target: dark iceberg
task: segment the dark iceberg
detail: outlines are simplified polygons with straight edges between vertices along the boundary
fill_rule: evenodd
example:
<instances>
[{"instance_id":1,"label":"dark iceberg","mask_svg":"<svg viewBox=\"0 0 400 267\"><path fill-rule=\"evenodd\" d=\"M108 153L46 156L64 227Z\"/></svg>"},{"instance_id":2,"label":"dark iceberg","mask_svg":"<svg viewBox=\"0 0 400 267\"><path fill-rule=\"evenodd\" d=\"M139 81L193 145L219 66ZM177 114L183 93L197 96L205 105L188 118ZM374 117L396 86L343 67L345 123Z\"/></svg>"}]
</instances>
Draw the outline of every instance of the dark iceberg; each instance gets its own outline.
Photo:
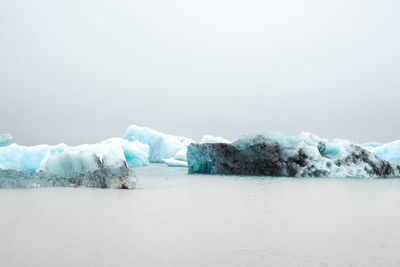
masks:
<instances>
[{"instance_id":1,"label":"dark iceberg","mask_svg":"<svg viewBox=\"0 0 400 267\"><path fill-rule=\"evenodd\" d=\"M385 178L400 177L400 167L381 158L361 147L348 141L337 139L331 142L309 133L303 133L299 136L292 137L277 133L244 136L232 144L218 143L191 144L188 148L187 155L189 173L271 176L298 177L380 177Z\"/></svg>"},{"instance_id":2,"label":"dark iceberg","mask_svg":"<svg viewBox=\"0 0 400 267\"><path fill-rule=\"evenodd\" d=\"M46 173L42 171L34 172L28 172L13 170L6 170L0 169L0 188L28 188L51 187L77 187L100 188L131 189L135 189L135 184L131 180L134 175L132 170L125 169L123 172L116 174L107 169L96 170L96 171L70 175L60 176Z\"/></svg>"}]
</instances>

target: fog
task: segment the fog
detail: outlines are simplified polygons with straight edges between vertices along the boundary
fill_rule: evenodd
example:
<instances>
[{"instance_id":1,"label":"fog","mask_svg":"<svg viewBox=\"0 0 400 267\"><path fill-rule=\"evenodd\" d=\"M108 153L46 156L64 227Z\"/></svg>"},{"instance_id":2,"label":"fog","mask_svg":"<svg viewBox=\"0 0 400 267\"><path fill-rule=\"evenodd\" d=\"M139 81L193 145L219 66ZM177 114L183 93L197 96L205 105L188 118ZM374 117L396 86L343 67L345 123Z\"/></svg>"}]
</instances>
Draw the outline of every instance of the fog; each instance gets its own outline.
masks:
<instances>
[{"instance_id":1,"label":"fog","mask_svg":"<svg viewBox=\"0 0 400 267\"><path fill-rule=\"evenodd\" d=\"M129 124L138 124L169 133L198 139L204 134L214 134L233 140L241 134L257 131L278 130L292 135L306 130L327 138L346 138L357 142L376 141L383 142L400 139L400 2L396 1L327 1L315 0L249 1L207 0L199 1L169 0L127 1L64 0L56 1L0 0L0 131L13 133L16 142L23 144L55 143L64 142L69 144L92 143L113 136L123 136Z\"/></svg>"}]
</instances>

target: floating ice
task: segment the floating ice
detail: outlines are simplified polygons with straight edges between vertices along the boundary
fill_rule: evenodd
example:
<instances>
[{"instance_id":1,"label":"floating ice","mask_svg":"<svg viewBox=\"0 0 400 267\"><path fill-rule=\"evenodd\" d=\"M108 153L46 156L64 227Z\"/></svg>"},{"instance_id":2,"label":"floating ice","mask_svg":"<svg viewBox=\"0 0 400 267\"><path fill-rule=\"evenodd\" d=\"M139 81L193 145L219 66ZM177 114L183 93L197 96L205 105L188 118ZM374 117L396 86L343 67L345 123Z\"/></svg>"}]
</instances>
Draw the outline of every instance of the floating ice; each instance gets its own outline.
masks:
<instances>
[{"instance_id":1,"label":"floating ice","mask_svg":"<svg viewBox=\"0 0 400 267\"><path fill-rule=\"evenodd\" d=\"M101 157L103 155L107 154L113 157L127 162L130 167L147 166L149 163L148 159L149 147L146 145L139 142L129 142L121 138L113 138L97 144L85 144L77 146L68 146L64 144L61 144L53 146L48 145L26 146L12 144L4 147L0 147L0 169L9 169L25 171L34 171L38 169L43 159L47 157L56 155L65 152L85 152L94 154Z\"/></svg>"},{"instance_id":2,"label":"floating ice","mask_svg":"<svg viewBox=\"0 0 400 267\"><path fill-rule=\"evenodd\" d=\"M165 134L145 127L141 127L136 125L131 125L127 130L124 138L130 141L138 141L145 144L148 144L150 148L149 158L150 162L163 162L164 159L168 159L174 157L177 152L182 149L185 149L190 143L194 142L192 139Z\"/></svg>"},{"instance_id":3,"label":"floating ice","mask_svg":"<svg viewBox=\"0 0 400 267\"><path fill-rule=\"evenodd\" d=\"M120 160L130 167L148 166L152 162L163 162L169 166L187 167L187 154L191 155L189 166L189 172L241 173L249 172L249 168L254 168L255 173L269 172L270 170L263 170L254 162L262 160L266 165L262 168L268 168L267 159L278 166L283 176L339 176L348 177L383 176L388 177L397 171L396 166L391 164L386 165L387 161L400 164L400 140L386 144L374 143L366 143L362 147L345 140L336 139L329 141L307 132L303 132L298 136L290 136L277 132L270 132L266 134L255 134L241 137L238 141L233 143L221 137L205 135L201 138L200 143L192 146L188 153L188 146L194 142L192 139L165 134L148 128L132 125L127 130L124 138L111 138L96 144L85 144L77 146L69 146L62 144L51 146L47 145L25 146L14 144L0 147L0 169L18 170L24 172L33 172L39 169L44 170L45 163L49 164L49 160L56 162L57 156L65 152L83 152L95 155L102 160ZM12 138L11 134L2 134L0 138L0 146L9 143ZM241 162L246 162L247 168L241 169ZM51 172L51 168L46 166L46 173ZM53 175L67 175L62 173L53 173ZM82 153L81 160L86 160ZM258 148L260 151L251 151ZM253 162L247 162L249 158ZM283 168L280 164L284 164Z\"/></svg>"},{"instance_id":4,"label":"floating ice","mask_svg":"<svg viewBox=\"0 0 400 267\"><path fill-rule=\"evenodd\" d=\"M390 163L361 147L345 140L336 139L330 142L315 135L305 132L297 136L288 136L283 133L272 133L243 136L237 141L231 144L218 143L190 144L187 154L188 159L189 173L233 174L244 175L287 176L296 177L400 177L400 167Z\"/></svg>"},{"instance_id":5,"label":"floating ice","mask_svg":"<svg viewBox=\"0 0 400 267\"><path fill-rule=\"evenodd\" d=\"M13 138L11 134L0 134L0 147L5 146L9 144Z\"/></svg>"},{"instance_id":6,"label":"floating ice","mask_svg":"<svg viewBox=\"0 0 400 267\"><path fill-rule=\"evenodd\" d=\"M127 165L125 161L114 157L108 154L99 157L95 154L83 152L64 152L60 154L46 157L42 162L38 171L34 172L30 172L14 170L4 170L0 169L0 188L24 188L47 187L51 186L74 187L80 186L87 187L105 188L132 189L136 187L137 182L133 171Z\"/></svg>"}]
</instances>

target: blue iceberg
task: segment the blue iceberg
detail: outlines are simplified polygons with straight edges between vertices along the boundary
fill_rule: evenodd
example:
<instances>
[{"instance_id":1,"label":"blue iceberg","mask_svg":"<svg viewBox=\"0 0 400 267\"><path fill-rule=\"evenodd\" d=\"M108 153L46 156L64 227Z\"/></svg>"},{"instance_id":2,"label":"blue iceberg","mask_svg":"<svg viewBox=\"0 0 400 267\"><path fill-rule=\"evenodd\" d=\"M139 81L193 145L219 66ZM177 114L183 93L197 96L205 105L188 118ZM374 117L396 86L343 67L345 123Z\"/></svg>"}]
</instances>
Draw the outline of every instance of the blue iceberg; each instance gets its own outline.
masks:
<instances>
[{"instance_id":1,"label":"blue iceberg","mask_svg":"<svg viewBox=\"0 0 400 267\"><path fill-rule=\"evenodd\" d=\"M59 154L51 156L47 156L42 162L39 169L33 172L7 169L7 170L0 169L0 188L19 188L56 187L85 187L104 188L127 189L134 189L138 185L133 170L128 167L127 163L123 160L116 158L109 154L104 154L101 158L95 154L84 152L64 152Z\"/></svg>"},{"instance_id":2,"label":"blue iceberg","mask_svg":"<svg viewBox=\"0 0 400 267\"><path fill-rule=\"evenodd\" d=\"M36 171L39 167L41 163L47 156L51 156L59 154L63 152L85 152L94 154L100 156L107 154L111 155L116 158L126 161L129 167L149 166L149 162L148 159L149 149L148 145L137 142L130 142L121 138L112 138L97 144L86 144L75 146L69 146L65 144L61 144L53 146L47 145L25 146L14 144L9 145L4 147L0 147L0 169L9 169L25 171Z\"/></svg>"},{"instance_id":3,"label":"blue iceberg","mask_svg":"<svg viewBox=\"0 0 400 267\"><path fill-rule=\"evenodd\" d=\"M0 187L17 188L28 188L50 186L78 186L108 188L135 188L136 184L132 167L148 166L149 146L136 141L132 142L121 138L112 138L96 144L86 144L75 146L69 146L65 144L61 144L53 146L48 145L24 146L16 144L0 147Z\"/></svg>"}]
</instances>

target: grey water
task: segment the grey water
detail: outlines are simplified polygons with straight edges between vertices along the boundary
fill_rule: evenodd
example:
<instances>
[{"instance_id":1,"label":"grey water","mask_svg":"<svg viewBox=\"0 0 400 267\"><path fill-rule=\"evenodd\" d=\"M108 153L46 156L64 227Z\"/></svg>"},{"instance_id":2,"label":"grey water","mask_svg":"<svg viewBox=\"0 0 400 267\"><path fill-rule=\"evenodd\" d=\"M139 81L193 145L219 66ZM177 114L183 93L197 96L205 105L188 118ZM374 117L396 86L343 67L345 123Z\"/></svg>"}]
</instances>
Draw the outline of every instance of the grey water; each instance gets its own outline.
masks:
<instances>
[{"instance_id":1,"label":"grey water","mask_svg":"<svg viewBox=\"0 0 400 267\"><path fill-rule=\"evenodd\" d=\"M113 190L77 188L55 188L0 190L0 266L231 266L400 266L400 179L381 180L375 179L309 179L188 175L186 168L171 168L156 164L150 167L135 169L142 189L136 190Z\"/></svg>"}]
</instances>

